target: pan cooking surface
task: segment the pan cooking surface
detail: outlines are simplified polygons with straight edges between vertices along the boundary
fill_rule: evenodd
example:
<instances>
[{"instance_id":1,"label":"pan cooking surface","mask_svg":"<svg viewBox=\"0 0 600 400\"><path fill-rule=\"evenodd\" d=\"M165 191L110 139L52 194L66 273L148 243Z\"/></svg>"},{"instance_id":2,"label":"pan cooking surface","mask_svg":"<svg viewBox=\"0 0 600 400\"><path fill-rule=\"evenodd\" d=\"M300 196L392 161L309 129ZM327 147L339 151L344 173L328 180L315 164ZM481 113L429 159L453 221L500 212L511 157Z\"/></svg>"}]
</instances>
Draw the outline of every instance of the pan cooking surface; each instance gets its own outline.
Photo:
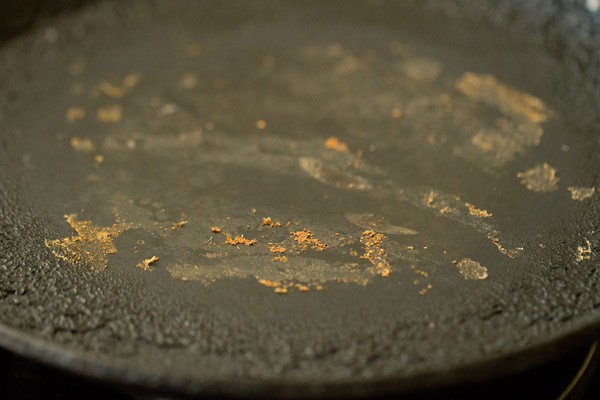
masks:
<instances>
[{"instance_id":1,"label":"pan cooking surface","mask_svg":"<svg viewBox=\"0 0 600 400\"><path fill-rule=\"evenodd\" d=\"M483 30L475 37L458 24L423 26L423 22L400 15L365 18L360 5L340 11L301 4L285 7L256 4L240 13L191 3L116 6L101 2L10 42L2 51L2 207L0 301L4 324L59 346L74 358L98 362L89 374L115 377L120 367L133 371L129 383L144 377L190 391L207 390L228 379L269 384L320 384L396 380L457 370L534 348L598 315L597 235L598 133L574 124L558 92L562 66L542 50L509 42Z\"/></svg>"}]
</instances>

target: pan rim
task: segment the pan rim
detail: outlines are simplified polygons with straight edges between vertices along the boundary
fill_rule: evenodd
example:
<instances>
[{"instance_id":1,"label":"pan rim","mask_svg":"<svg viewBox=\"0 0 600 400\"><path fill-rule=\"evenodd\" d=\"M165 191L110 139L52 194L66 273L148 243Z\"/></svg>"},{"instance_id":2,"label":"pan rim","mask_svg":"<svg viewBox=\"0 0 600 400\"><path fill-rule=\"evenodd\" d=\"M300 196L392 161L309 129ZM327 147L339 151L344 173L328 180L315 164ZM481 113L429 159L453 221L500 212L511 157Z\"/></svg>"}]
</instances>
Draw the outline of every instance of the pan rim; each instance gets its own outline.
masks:
<instances>
[{"instance_id":1,"label":"pan rim","mask_svg":"<svg viewBox=\"0 0 600 400\"><path fill-rule=\"evenodd\" d=\"M48 342L30 333L24 333L0 322L0 346L13 353L67 373L105 384L142 392L157 391L169 395L197 396L201 395L243 398L333 398L356 398L366 395L406 394L450 388L460 385L481 383L517 374L591 345L597 340L600 333L600 318L594 318L588 314L538 341L522 348L498 354L456 367L445 367L435 370L379 379L364 378L314 382L301 380L275 381L235 377L201 381L178 378L174 375L153 373L130 367L120 366L106 360L94 358L93 354Z\"/></svg>"}]
</instances>

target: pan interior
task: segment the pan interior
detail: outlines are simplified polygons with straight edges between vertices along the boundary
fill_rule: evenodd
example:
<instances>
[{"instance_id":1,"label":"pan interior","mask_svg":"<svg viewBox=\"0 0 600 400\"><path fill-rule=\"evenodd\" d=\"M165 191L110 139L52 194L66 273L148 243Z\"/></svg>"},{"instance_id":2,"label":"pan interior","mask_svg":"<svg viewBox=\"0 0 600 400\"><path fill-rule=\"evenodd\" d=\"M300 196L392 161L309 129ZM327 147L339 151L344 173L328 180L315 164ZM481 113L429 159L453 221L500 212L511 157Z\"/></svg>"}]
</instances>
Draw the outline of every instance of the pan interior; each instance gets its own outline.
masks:
<instances>
[{"instance_id":1,"label":"pan interior","mask_svg":"<svg viewBox=\"0 0 600 400\"><path fill-rule=\"evenodd\" d=\"M163 377L179 376L199 383L233 377L272 381L318 383L405 377L463 366L523 350L567 325L581 305L598 304L597 275L592 265L597 234L590 226L589 210L597 209L598 133L577 125L565 110L560 91L561 64L545 51L498 37L494 31L418 18L412 14L375 12L362 2L335 9L332 5L254 3L233 11L198 2L118 4L107 1L63 17L5 45L0 54L3 181L16 184L2 200L16 211L2 212L1 260L2 322L108 363Z\"/></svg>"}]
</instances>

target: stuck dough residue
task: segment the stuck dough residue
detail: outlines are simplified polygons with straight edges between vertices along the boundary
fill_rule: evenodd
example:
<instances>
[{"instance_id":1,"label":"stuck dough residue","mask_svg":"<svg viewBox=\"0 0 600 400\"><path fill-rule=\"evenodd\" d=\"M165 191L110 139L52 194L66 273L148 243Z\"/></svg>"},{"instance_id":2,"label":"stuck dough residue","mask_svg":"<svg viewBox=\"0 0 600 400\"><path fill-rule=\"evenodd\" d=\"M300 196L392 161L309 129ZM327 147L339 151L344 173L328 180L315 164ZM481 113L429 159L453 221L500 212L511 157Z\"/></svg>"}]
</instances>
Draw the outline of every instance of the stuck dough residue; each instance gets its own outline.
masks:
<instances>
[{"instance_id":1,"label":"stuck dough residue","mask_svg":"<svg viewBox=\"0 0 600 400\"><path fill-rule=\"evenodd\" d=\"M517 176L525 187L530 190L537 192L548 192L557 190L559 186L558 185L559 180L556 169L546 163L542 163L526 171L517 173Z\"/></svg>"},{"instance_id":2,"label":"stuck dough residue","mask_svg":"<svg viewBox=\"0 0 600 400\"><path fill-rule=\"evenodd\" d=\"M541 99L509 87L503 84L491 75L485 74L465 73L456 83L457 89L464 95L477 101L483 102L498 108L503 112L510 115L519 115L525 117L530 121L534 123L542 123L548 121L550 111Z\"/></svg>"},{"instance_id":3,"label":"stuck dough residue","mask_svg":"<svg viewBox=\"0 0 600 400\"><path fill-rule=\"evenodd\" d=\"M486 267L475 261L469 258L464 258L459 261L455 261L453 262L456 266L463 277L468 280L485 280L488 276L488 271Z\"/></svg>"},{"instance_id":4,"label":"stuck dough residue","mask_svg":"<svg viewBox=\"0 0 600 400\"><path fill-rule=\"evenodd\" d=\"M535 146L539 144L543 135L543 130L540 125L527 121L518 121L518 118L513 117L512 119L503 118L496 120L493 126L488 128L483 128L478 131L471 137L470 143L471 149L467 148L457 151L458 154L467 156L474 160L483 159L493 167L500 167L512 160L518 155L523 153L527 147ZM478 154L470 154L470 152L475 152Z\"/></svg>"},{"instance_id":5,"label":"stuck dough residue","mask_svg":"<svg viewBox=\"0 0 600 400\"><path fill-rule=\"evenodd\" d=\"M212 265L186 263L167 266L167 270L173 278L185 281L198 281L204 284L209 285L223 278L254 278L263 285L274 288L288 288L301 286L321 290L325 282L337 282L352 283L365 286L375 275L374 271L370 268L361 267L357 264L347 263L331 263L314 258L290 257L286 263L273 263L271 256L254 256L252 257L238 257Z\"/></svg>"},{"instance_id":6,"label":"stuck dough residue","mask_svg":"<svg viewBox=\"0 0 600 400\"><path fill-rule=\"evenodd\" d=\"M327 165L322 161L318 159L309 157L300 157L299 163L303 170L313 177L321 182L338 188L358 190L367 190L371 188L371 185L363 178L350 173L332 165Z\"/></svg>"},{"instance_id":7,"label":"stuck dough residue","mask_svg":"<svg viewBox=\"0 0 600 400\"><path fill-rule=\"evenodd\" d=\"M113 243L113 239L117 237L126 230L130 229L133 225L122 222L117 222L111 227L97 227L93 225L92 221L79 221L76 214L70 214L65 217L70 226L76 231L77 235L61 239L51 240L45 240L45 246L50 249L55 256L60 259L69 262L78 266L87 266L93 270L98 272L104 270L108 264L107 256L110 254L116 254L117 250Z\"/></svg>"},{"instance_id":8,"label":"stuck dough residue","mask_svg":"<svg viewBox=\"0 0 600 400\"><path fill-rule=\"evenodd\" d=\"M503 115L490 126L480 126L472 135L469 142L455 148L456 154L475 162L481 162L495 168L501 167L525 151L527 147L535 146L539 144L543 135L543 129L542 124L548 120L550 115L550 110L541 99L509 87L503 84L491 75L467 73L457 80L455 86L461 94L472 100L497 109Z\"/></svg>"},{"instance_id":9,"label":"stuck dough residue","mask_svg":"<svg viewBox=\"0 0 600 400\"><path fill-rule=\"evenodd\" d=\"M365 213L359 214L353 213L345 214L346 219L353 224L365 229L370 229L379 232L388 234L413 235L417 234L417 231L404 227L393 225L383 217L370 213Z\"/></svg>"},{"instance_id":10,"label":"stuck dough residue","mask_svg":"<svg viewBox=\"0 0 600 400\"><path fill-rule=\"evenodd\" d=\"M568 187L568 189L571 193L571 198L576 201L582 201L590 198L594 195L595 191L595 187L582 187L578 186L580 187Z\"/></svg>"},{"instance_id":11,"label":"stuck dough residue","mask_svg":"<svg viewBox=\"0 0 600 400\"><path fill-rule=\"evenodd\" d=\"M428 209L434 211L437 215L457 221L464 225L472 227L485 236L496 246L499 252L511 258L518 256L523 249L519 247L506 247L502 242L500 238L502 234L493 225L484 220L487 215L492 216L488 211L480 209L476 206L468 202L464 203L460 197L432 189L419 191L407 190L401 190L397 191L397 196L398 200L405 201L417 207Z\"/></svg>"}]
</instances>

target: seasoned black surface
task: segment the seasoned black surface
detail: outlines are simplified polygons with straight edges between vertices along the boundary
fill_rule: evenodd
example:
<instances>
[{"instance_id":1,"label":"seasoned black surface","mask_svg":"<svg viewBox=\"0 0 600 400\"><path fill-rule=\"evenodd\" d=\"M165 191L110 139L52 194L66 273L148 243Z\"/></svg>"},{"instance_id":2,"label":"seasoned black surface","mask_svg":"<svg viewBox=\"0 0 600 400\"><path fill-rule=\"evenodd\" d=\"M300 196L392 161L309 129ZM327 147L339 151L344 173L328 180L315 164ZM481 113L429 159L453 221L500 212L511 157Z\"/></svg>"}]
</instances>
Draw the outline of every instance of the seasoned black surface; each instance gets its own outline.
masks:
<instances>
[{"instance_id":1,"label":"seasoned black surface","mask_svg":"<svg viewBox=\"0 0 600 400\"><path fill-rule=\"evenodd\" d=\"M599 186L598 87L595 18L579 3L465 1L402 3L255 3L245 6L222 3L99 3L7 43L0 54L0 155L0 300L3 346L96 378L180 392L303 396L324 394L347 395L415 389L444 383L477 381L533 365L585 344L598 331L600 295L597 255L599 214L598 193L581 203L571 199L567 186ZM326 282L326 291L276 293L257 283L256 274L212 283L183 282L168 275L167 266L179 263L208 263L208 252L232 251L227 265L246 271L272 264L263 244L270 240L285 241L289 231L259 227L261 217L271 216L312 230L331 245L326 251L298 254L299 268L353 261L333 233L358 241L362 229L344 220L344 214L372 212L420 232L413 236L390 235L386 245L395 271L387 278L375 276L366 284ZM467 104L453 86L465 72L494 75L501 83L540 98L553 111L540 142L500 165L459 155L463 125L432 108L398 125L388 116L396 101L409 110L414 99L448 93L457 109L489 125L505 112ZM135 225L113 241L119 253L107 255L108 266L101 272L59 261L44 243L74 235L62 215L74 213L100 227L110 227L118 216ZM369 183L364 190L345 190L344 181L307 174L297 160L321 158L334 167L345 154L325 153L322 144L329 135L345 140L353 151L364 150L364 165L351 171ZM491 223L460 214L447 219L419 203L424 186L492 211ZM384 80L397 64L415 58L439 61L443 71L435 83ZM559 191L534 193L521 186L515 174L545 161L559 169ZM117 99L94 95L92 88L103 80L116 81L137 72L142 80L131 92ZM226 248L209 229L215 223L231 233L260 238L257 247ZM464 280L450 261L470 257L488 267L489 277L481 281ZM102 164L68 145L70 137L90 138L104 157ZM123 118L111 124L94 119L98 108L115 104L123 107ZM87 117L73 125L65 121L65 111L73 105L87 109ZM506 249L524 248L514 259L500 253L489 238L498 235ZM340 43L346 63L329 73L327 57L338 52ZM155 254L161 258L152 271L139 271L134 265ZM182 89L179 79L191 70L199 81L192 91ZM196 58L186 56L185 46L201 41L203 54ZM313 46L314 64L300 62L298 55ZM184 214L189 224L175 232L167 229ZM390 53L397 41L411 49L407 55ZM70 64L84 62L82 75L69 75ZM429 274L416 285L412 264ZM203 128L199 144L186 135L198 127ZM137 254L132 249L141 238L147 244ZM72 94L76 83L83 85L84 95ZM262 117L268 122L264 130L253 126ZM435 146L426 144L425 134L432 133ZM408 244L418 251L401 253ZM273 54L274 66L263 60ZM172 146L181 137L191 141Z\"/></svg>"},{"instance_id":2,"label":"seasoned black surface","mask_svg":"<svg viewBox=\"0 0 600 400\"><path fill-rule=\"evenodd\" d=\"M437 391L422 392L411 397L403 396L404 398L419 399L478 399L484 397L492 399L503 399L514 396L525 397L548 400L554 400L566 393L565 400L588 400L597 399L599 388L598 372L594 363L584 366L585 361L589 353L589 349L556 360L550 364L529 370L521 374L482 385L474 385ZM90 381L70 374L62 373L51 368L43 367L34 362L8 354L0 353L3 370L3 378L0 382L0 394L7 400L66 400L75 397L82 397L89 399L141 400L164 399L176 400L182 397L167 397L122 390L117 387ZM396 397L367 396L366 399L378 398L383 399ZM585 371L580 379L573 380L581 371Z\"/></svg>"}]
</instances>

